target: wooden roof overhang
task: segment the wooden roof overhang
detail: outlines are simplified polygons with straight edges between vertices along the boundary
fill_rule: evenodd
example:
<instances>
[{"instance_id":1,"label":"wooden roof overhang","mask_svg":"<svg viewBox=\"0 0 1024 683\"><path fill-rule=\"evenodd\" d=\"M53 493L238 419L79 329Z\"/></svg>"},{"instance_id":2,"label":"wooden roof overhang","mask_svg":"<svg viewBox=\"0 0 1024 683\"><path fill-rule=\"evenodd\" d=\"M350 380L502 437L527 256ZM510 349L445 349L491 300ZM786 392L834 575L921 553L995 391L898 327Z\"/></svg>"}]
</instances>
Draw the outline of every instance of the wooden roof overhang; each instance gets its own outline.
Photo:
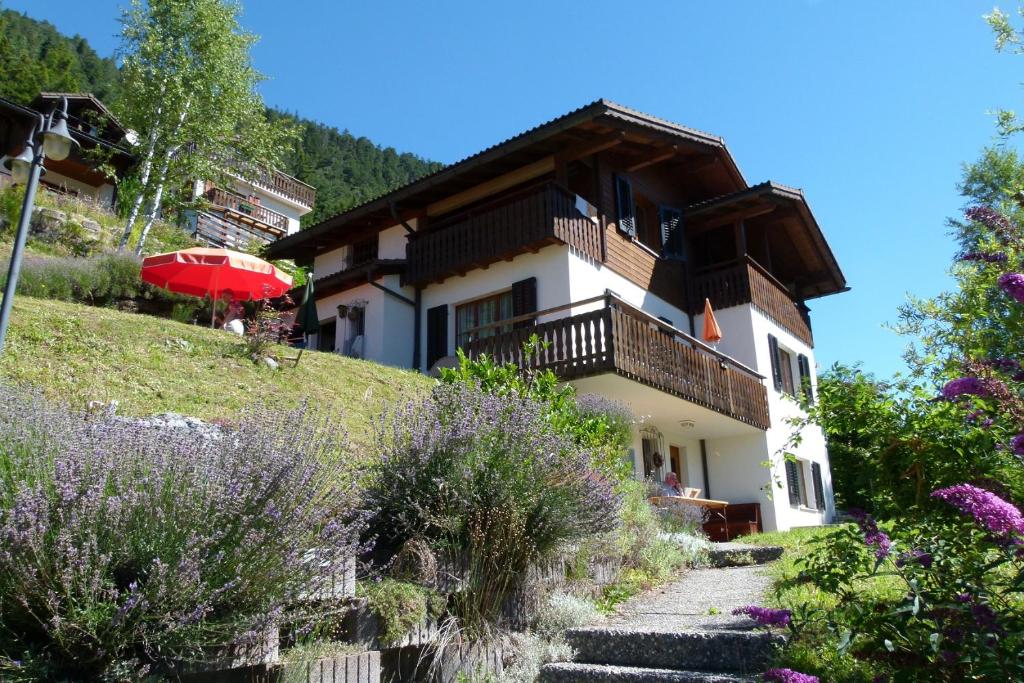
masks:
<instances>
[{"instance_id":1,"label":"wooden roof overhang","mask_svg":"<svg viewBox=\"0 0 1024 683\"><path fill-rule=\"evenodd\" d=\"M460 198L467 199L476 191L498 186L504 180L539 178L554 171L555 164L591 155L611 148L632 161L635 167L668 161L688 160L720 176L719 192L727 192L746 187L746 182L721 138L653 117L605 100L599 100L511 138L416 181L271 244L268 251L271 258L292 258L307 264L319 253L356 241L397 223L396 215L405 220L423 216L441 215L460 206Z\"/></svg>"},{"instance_id":2,"label":"wooden roof overhang","mask_svg":"<svg viewBox=\"0 0 1024 683\"><path fill-rule=\"evenodd\" d=\"M835 257L801 190L768 181L731 194L718 197L692 205L684 211L688 232L692 234L740 222L744 222L749 232L753 228L764 228L774 243L783 247L773 249L773 269L784 280L793 284L799 299L803 300L848 291L847 283Z\"/></svg>"},{"instance_id":3,"label":"wooden roof overhang","mask_svg":"<svg viewBox=\"0 0 1024 683\"><path fill-rule=\"evenodd\" d=\"M71 156L59 162L47 160L46 167L54 171L93 186L99 186L109 181L103 173L97 170L96 162L88 158L82 151L101 147L111 152L110 163L120 172L125 172L134 162L134 157L129 149L78 129L71 126L70 131L73 137L81 146L80 150L73 151ZM0 154L16 155L22 151L26 139L37 120L40 112L0 97Z\"/></svg>"},{"instance_id":4,"label":"wooden roof overhang","mask_svg":"<svg viewBox=\"0 0 1024 683\"><path fill-rule=\"evenodd\" d=\"M317 298L329 296L373 281L385 275L394 274L400 275L404 273L406 263L405 259L375 259L364 264L317 278L314 282L314 287ZM302 293L302 287L293 288L292 297L296 302Z\"/></svg>"}]
</instances>

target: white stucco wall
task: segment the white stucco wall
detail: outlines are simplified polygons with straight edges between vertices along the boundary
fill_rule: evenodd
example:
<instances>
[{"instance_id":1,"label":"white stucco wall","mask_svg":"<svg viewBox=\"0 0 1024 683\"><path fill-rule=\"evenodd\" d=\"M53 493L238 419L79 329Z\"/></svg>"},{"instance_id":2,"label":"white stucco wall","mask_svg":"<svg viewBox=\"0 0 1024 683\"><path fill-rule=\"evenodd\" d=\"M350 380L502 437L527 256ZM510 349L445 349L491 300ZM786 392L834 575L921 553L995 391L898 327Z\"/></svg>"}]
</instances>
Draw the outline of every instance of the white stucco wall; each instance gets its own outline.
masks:
<instances>
[{"instance_id":1,"label":"white stucco wall","mask_svg":"<svg viewBox=\"0 0 1024 683\"><path fill-rule=\"evenodd\" d=\"M568 256L569 260L569 285L570 301L580 301L604 294L606 290L611 290L626 302L655 316L669 319L678 330L688 331L688 317L685 312L661 299L604 265L592 261L571 251ZM604 304L597 303L573 310L573 315L598 308Z\"/></svg>"},{"instance_id":2,"label":"white stucco wall","mask_svg":"<svg viewBox=\"0 0 1024 683\"><path fill-rule=\"evenodd\" d=\"M426 370L427 311L435 306L448 305L448 354L454 353L455 339L455 305L511 289L513 282L532 277L537 277L537 299L538 311L569 303L569 248L563 245L551 245L534 254L526 254L515 257L512 261L503 261L493 264L487 269L476 269L463 276L451 277L440 283L429 285L422 290L422 314L421 343L423 351L423 370Z\"/></svg>"},{"instance_id":3,"label":"white stucco wall","mask_svg":"<svg viewBox=\"0 0 1024 683\"><path fill-rule=\"evenodd\" d=\"M77 192L79 196L89 199L101 204L109 206L113 200L115 189L113 184L105 183L98 186L93 186L73 179L53 171L47 171L40 179L46 183L72 191ZM7 160L9 156L1 156L0 163Z\"/></svg>"},{"instance_id":4,"label":"white stucco wall","mask_svg":"<svg viewBox=\"0 0 1024 683\"><path fill-rule=\"evenodd\" d=\"M406 259L407 231L402 225L397 225L384 230L379 233L378 258L383 259ZM412 219L409 223L412 228L417 229L416 220Z\"/></svg>"},{"instance_id":5,"label":"white stucco wall","mask_svg":"<svg viewBox=\"0 0 1024 683\"><path fill-rule=\"evenodd\" d=\"M350 306L360 303L365 303L363 358L380 363L400 367L410 367L412 360L412 333L414 317L412 306L391 296L370 284L364 284L354 288L317 300L318 315L322 323L338 317L337 307L342 304ZM333 349L339 353L345 351L345 343L350 337L349 327L352 323L347 319L338 319ZM388 275L377 281L395 292L401 292L398 275Z\"/></svg>"}]
</instances>

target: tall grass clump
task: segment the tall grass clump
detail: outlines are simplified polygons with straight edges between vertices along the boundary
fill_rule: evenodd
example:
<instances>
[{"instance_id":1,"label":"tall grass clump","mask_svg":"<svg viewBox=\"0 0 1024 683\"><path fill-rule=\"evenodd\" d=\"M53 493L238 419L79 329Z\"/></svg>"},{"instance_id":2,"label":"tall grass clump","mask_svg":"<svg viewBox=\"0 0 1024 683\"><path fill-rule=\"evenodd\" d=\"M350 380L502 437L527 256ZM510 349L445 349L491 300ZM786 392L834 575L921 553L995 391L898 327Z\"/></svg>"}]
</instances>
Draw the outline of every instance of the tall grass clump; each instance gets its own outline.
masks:
<instances>
[{"instance_id":1,"label":"tall grass clump","mask_svg":"<svg viewBox=\"0 0 1024 683\"><path fill-rule=\"evenodd\" d=\"M370 527L384 550L392 550L411 539L421 539L456 568L462 588L453 595L451 608L464 631L482 637L500 622L505 599L521 586L530 565L551 555L565 543L610 530L615 525L619 504L613 481L594 466L589 452L568 435L555 429L547 418L546 406L533 398L509 392L491 393L472 381L440 384L428 398L407 403L392 412L379 426L377 440L382 456L371 468L367 489L368 508L374 511Z\"/></svg>"},{"instance_id":2,"label":"tall grass clump","mask_svg":"<svg viewBox=\"0 0 1024 683\"><path fill-rule=\"evenodd\" d=\"M258 648L275 625L305 627L317 621L321 608L309 598L339 559L354 555L361 523L352 491L344 485L339 456L346 446L334 426L301 409L283 414L253 408L236 427L211 428L202 434L172 427L152 427L118 417L80 413L46 402L36 395L0 386L0 680L134 680L167 673L183 662L202 661L236 647Z\"/></svg>"}]
</instances>

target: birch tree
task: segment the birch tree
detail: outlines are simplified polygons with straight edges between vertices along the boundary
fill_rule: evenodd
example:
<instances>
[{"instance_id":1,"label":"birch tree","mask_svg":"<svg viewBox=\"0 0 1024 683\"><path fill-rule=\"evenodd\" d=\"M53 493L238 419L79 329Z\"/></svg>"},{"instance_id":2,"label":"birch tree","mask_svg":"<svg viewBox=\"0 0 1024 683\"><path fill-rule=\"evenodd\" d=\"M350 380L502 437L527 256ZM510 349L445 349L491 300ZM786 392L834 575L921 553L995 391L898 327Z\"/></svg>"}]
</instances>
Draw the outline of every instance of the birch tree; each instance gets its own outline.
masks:
<instances>
[{"instance_id":1,"label":"birch tree","mask_svg":"<svg viewBox=\"0 0 1024 683\"><path fill-rule=\"evenodd\" d=\"M278 165L294 134L285 121L270 121L257 87L264 78L253 66L250 53L257 37L240 26L241 5L234 0L133 0L122 16L123 93L120 117L138 136L138 165L126 187L133 189L119 249L126 250L141 218L143 222L135 247L140 254L155 219L169 203L179 206L191 200L187 188L198 179L222 183L231 175L250 176Z\"/></svg>"}]
</instances>

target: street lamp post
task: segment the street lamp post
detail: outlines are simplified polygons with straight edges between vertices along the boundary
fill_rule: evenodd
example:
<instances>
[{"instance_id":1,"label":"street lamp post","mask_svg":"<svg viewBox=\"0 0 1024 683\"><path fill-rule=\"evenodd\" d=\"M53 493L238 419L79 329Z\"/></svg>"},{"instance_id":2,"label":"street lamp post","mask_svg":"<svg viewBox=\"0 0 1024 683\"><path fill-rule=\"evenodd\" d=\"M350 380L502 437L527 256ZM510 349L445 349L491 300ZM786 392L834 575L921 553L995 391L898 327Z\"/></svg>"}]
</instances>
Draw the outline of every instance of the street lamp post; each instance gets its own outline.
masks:
<instances>
[{"instance_id":1,"label":"street lamp post","mask_svg":"<svg viewBox=\"0 0 1024 683\"><path fill-rule=\"evenodd\" d=\"M5 167L11 172L13 183L26 183L26 189L9 265L7 277L0 306L0 354L3 350L14 296L20 272L23 254L40 176L44 173L43 162L46 157L56 160L66 159L78 144L70 135L67 125L67 99L63 97L60 111L53 111L47 120L40 113L31 131L23 150L19 155L4 162Z\"/></svg>"}]
</instances>

